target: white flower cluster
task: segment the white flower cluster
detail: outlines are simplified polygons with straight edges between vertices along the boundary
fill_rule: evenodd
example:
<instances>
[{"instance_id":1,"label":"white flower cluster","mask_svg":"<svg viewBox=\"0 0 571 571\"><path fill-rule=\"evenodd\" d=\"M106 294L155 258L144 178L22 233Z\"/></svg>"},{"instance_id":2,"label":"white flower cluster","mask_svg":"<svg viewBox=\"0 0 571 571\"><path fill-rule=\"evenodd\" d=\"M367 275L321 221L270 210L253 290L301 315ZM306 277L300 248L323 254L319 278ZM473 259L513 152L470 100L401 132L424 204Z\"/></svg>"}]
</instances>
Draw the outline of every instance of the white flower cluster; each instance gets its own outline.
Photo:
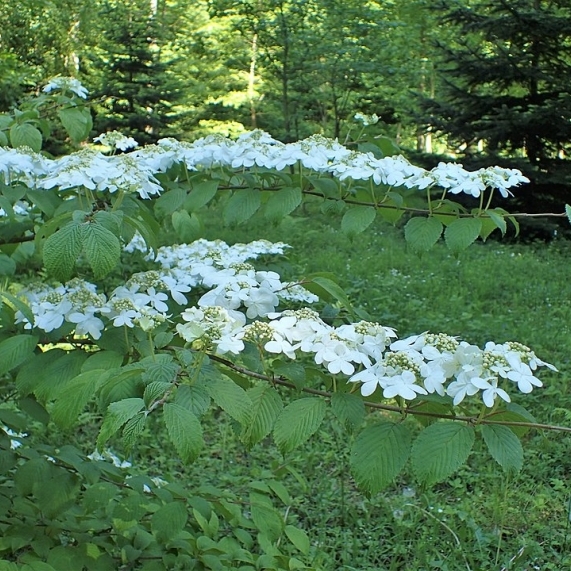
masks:
<instances>
[{"instance_id":1,"label":"white flower cluster","mask_svg":"<svg viewBox=\"0 0 571 571\"><path fill-rule=\"evenodd\" d=\"M101 134L93 139L94 142L97 142L112 149L117 149L123 151L136 148L139 144L134 138L125 136L120 132L115 130Z\"/></svg>"},{"instance_id":2,"label":"white flower cluster","mask_svg":"<svg viewBox=\"0 0 571 571\"><path fill-rule=\"evenodd\" d=\"M106 326L104 319L115 327L124 326L132 328L136 325L148 331L169 318L168 298L183 306L189 304L186 295L193 290L209 290L198 299L199 307L217 306L229 312L233 319L245 323L245 317L236 310L244 309L247 317L252 318L274 312L281 300L312 303L319 299L299 285L282 281L276 272L258 271L245 261L266 254L282 254L287 245L282 243L274 244L264 240L230 246L221 241L199 240L192 244L159 248L156 260L163 267L158 271L136 273L122 286L116 288L108 298L98 292L95 285L77 278L54 288L43 284L30 287L19 293L30 306L35 320L31 324L20 311L16 317L29 329L35 327L47 332L55 331L66 322L74 324L76 335L88 335L97 340Z\"/></svg>"},{"instance_id":3,"label":"white flower cluster","mask_svg":"<svg viewBox=\"0 0 571 571\"><path fill-rule=\"evenodd\" d=\"M493 407L496 396L510 403L510 398L504 387L513 382L522 393L530 393L533 388L542 386L541 381L534 376L534 372L540 365L556 370L553 366L540 360L529 348L519 343L509 342L503 344L487 343L484 350L444 334L425 333L391 343L387 353L371 367L367 367L348 380L361 383L361 393L365 396L371 395L377 388L381 389L385 398L399 396L407 401L422 395L435 393L452 397L454 405L460 404L466 396L473 396L480 392L484 404L488 407Z\"/></svg>"},{"instance_id":4,"label":"white flower cluster","mask_svg":"<svg viewBox=\"0 0 571 571\"><path fill-rule=\"evenodd\" d=\"M379 122L379 118L377 114L367 115L360 112L359 112L354 115L354 119L363 123L364 126L368 126L373 125Z\"/></svg>"},{"instance_id":5,"label":"white flower cluster","mask_svg":"<svg viewBox=\"0 0 571 571\"><path fill-rule=\"evenodd\" d=\"M60 90L64 91L69 90L81 98L86 99L89 92L81 83L78 79L70 77L57 76L50 79L50 80L43 89L43 92L48 93L54 90Z\"/></svg>"},{"instance_id":6,"label":"white flower cluster","mask_svg":"<svg viewBox=\"0 0 571 571\"><path fill-rule=\"evenodd\" d=\"M162 189L155 175L165 171L175 163L182 163L191 171L220 167L243 169L257 166L279 171L296 164L319 173L325 173L340 179L371 180L376 184L421 189L438 186L452 193L463 192L477 197L487 188L498 189L502 196L507 197L511 188L529 180L517 170L491 167L473 172L466 171L460 164L442 163L430 171L414 166L403 155L378 159L371 153L352 151L336 141L316 135L298 142L286 144L277 141L265 132L257 130L241 135L236 141L220 136L212 135L190 143L182 143L172 139L162 139L158 143L118 156L106 156L88 149L53 160L47 159L37 160L37 156L24 149L0 149L0 170L6 182L21 180L26 183L32 179L36 187L48 189L56 187L62 190L77 187L84 187L94 190L113 192L120 190L139 193L143 199L159 194ZM129 137L118 139L122 147L126 147Z\"/></svg>"}]
</instances>

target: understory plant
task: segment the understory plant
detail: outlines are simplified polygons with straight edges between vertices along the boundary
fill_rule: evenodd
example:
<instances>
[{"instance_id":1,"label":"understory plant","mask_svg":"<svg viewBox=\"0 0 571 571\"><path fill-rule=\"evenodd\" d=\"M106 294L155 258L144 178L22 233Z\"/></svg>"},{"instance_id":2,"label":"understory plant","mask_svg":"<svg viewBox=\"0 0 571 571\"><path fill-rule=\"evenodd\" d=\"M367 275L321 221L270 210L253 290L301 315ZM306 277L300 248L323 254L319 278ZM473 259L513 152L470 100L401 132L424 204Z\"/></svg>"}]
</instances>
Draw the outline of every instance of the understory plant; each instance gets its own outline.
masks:
<instances>
[{"instance_id":1,"label":"understory plant","mask_svg":"<svg viewBox=\"0 0 571 571\"><path fill-rule=\"evenodd\" d=\"M457 164L443 163L428 171L410 164L387 139L356 140L355 150L319 136L286 145L257 130L233 140L213 135L190 144L169 139L143 147L117 132L104 133L67 155L53 159L40 152L42 124L37 117L15 111L0 118L5 146L0 151L0 272L5 276L0 317L1 437L0 522L0 569L229 569L319 569L319 559L307 533L292 518L292 501L283 483L269 473L241 492L186 482L169 482L108 463L110 445L119 443L128 454L144 436L168 437L182 462L190 463L209 450L203 422L216 410L228 415L241 442L248 449L270 437L284 457L309 440L330 414L354 437L349 462L354 481L365 494L374 495L394 481L409 463L419 484L427 487L446 479L466 462L478 438L504 472L519 472L525 459L520 437L531 428L570 430L542 423L511 397L542 388L541 369L557 370L517 340L499 343L491 340L481 347L442 331L425 331L399 340L391 324L382 324L352 302L329 273L284 277L278 269L290 246L259 239L243 245L202 239L204 209L217 209L225 225L242 225L258 212L273 224L311 200L351 239L365 230L378 218L393 224L403 219L405 238L411 250L425 256L442 237L453 254L511 225L517 230L518 216L491 204L495 194L507 198L525 179L519 171L494 167L470 173ZM90 124L84 111L85 88L72 78L55 78L43 92L73 143L87 134ZM41 435L53 425L69 431L96 425L95 452L90 459L78 444L55 446ZM470 210L452 199L466 193L476 201Z\"/></svg>"}]
</instances>

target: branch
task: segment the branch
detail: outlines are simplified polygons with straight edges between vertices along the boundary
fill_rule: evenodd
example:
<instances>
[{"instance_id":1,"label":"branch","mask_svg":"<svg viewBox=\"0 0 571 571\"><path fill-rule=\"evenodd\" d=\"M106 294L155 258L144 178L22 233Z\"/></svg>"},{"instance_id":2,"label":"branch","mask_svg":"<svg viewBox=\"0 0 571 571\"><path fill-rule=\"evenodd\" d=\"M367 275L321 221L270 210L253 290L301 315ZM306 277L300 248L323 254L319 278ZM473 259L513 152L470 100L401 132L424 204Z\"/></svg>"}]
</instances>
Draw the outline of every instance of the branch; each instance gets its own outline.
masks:
<instances>
[{"instance_id":1,"label":"branch","mask_svg":"<svg viewBox=\"0 0 571 571\"><path fill-rule=\"evenodd\" d=\"M529 422L492 420L485 417L455 415L451 414L442 414L416 410L413 408L403 408L393 405L364 401L365 406L373 409L393 412L406 415L411 414L417 416L423 416L458 421L473 425L481 424L540 429L571 433L571 427ZM295 384L281 377L270 376L252 371L216 355L209 354L208 357L214 361L218 362L239 373L249 377L265 381L292 389L299 390ZM308 387L304 387L300 391L330 399L334 393L329 391L321 390Z\"/></svg>"}]
</instances>

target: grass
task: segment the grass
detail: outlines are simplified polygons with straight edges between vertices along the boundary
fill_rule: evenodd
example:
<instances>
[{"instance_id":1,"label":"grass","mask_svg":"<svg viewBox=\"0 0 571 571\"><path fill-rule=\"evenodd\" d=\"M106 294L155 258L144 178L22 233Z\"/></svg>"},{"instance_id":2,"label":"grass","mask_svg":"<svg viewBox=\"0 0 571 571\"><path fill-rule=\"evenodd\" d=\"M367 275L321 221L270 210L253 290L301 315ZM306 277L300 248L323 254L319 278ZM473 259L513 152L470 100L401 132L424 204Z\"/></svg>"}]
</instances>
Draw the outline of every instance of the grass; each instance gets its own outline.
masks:
<instances>
[{"instance_id":1,"label":"grass","mask_svg":"<svg viewBox=\"0 0 571 571\"><path fill-rule=\"evenodd\" d=\"M348 471L348 449L351 438L332 421L290 459L287 464L305 477L304 485L290 475L285 479L293 494L302 499L295 511L312 538L323 568L347 571L400 570L557 570L571 568L571 546L568 435L532 432L524 438L525 466L519 475L505 475L485 451L476 448L466 465L448 481L426 490L419 489L408 472L393 487L373 498L365 498L355 489ZM482 346L488 340L499 342L516 340L531 346L540 357L556 365L560 372L541 375L546 387L519 399L542 422L571 424L571 397L568 380L571 374L571 300L569 289L571 243L563 241L548 244L512 245L492 240L474 245L456 259L442 244L421 258L407 251L401 230L386 226L371 228L352 242L338 232L339 220L328 222L322 215L305 211L305 216L285 219L281 225L270 228L256 221L235 229L220 229L216 218L207 221L207 237L242 243L261 238L284 241L294 246L289 258L294 276L321 270L334 273L354 303L385 325L396 327L401 337L426 330L447 332ZM251 475L252 468L280 463L272 447L259 446L246 458L230 436L224 454L230 459L234 449L240 458L224 465L232 477ZM203 473L216 474L216 469L203 467Z\"/></svg>"}]
</instances>

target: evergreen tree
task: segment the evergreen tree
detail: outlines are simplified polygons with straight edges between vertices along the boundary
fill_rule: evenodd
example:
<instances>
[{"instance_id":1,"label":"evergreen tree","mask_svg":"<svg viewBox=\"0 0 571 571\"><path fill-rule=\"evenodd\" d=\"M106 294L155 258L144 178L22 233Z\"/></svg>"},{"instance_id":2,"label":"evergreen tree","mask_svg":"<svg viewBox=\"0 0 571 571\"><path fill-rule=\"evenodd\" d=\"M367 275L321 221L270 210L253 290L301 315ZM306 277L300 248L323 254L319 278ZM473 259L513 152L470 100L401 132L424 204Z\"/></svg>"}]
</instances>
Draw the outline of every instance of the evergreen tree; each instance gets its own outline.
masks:
<instances>
[{"instance_id":1,"label":"evergreen tree","mask_svg":"<svg viewBox=\"0 0 571 571\"><path fill-rule=\"evenodd\" d=\"M443 57L439 70L443 84L438 88L438 97L424 102L427 126L439 133L447 135L449 144L454 144L466 163L472 159L474 165L479 161L489 164L495 162L516 163L534 182L526 192L525 207L533 207L534 202L552 201L560 207L563 200L569 201L567 186L571 181L571 162L568 158L571 148L571 24L569 0L481 0L473 1L443 0L437 5L442 25L456 29L454 40L440 46Z\"/></svg>"},{"instance_id":2,"label":"evergreen tree","mask_svg":"<svg viewBox=\"0 0 571 571\"><path fill-rule=\"evenodd\" d=\"M162 50L168 27L163 25L155 3L144 0L109 0L102 3L100 16L102 40L96 50L91 69L92 81L99 83L92 96L100 101L94 123L94 130L98 132L118 130L144 144L155 142L160 138L172 134L168 127L177 119L174 105L180 96L179 83L170 69L171 62L165 60Z\"/></svg>"}]
</instances>

